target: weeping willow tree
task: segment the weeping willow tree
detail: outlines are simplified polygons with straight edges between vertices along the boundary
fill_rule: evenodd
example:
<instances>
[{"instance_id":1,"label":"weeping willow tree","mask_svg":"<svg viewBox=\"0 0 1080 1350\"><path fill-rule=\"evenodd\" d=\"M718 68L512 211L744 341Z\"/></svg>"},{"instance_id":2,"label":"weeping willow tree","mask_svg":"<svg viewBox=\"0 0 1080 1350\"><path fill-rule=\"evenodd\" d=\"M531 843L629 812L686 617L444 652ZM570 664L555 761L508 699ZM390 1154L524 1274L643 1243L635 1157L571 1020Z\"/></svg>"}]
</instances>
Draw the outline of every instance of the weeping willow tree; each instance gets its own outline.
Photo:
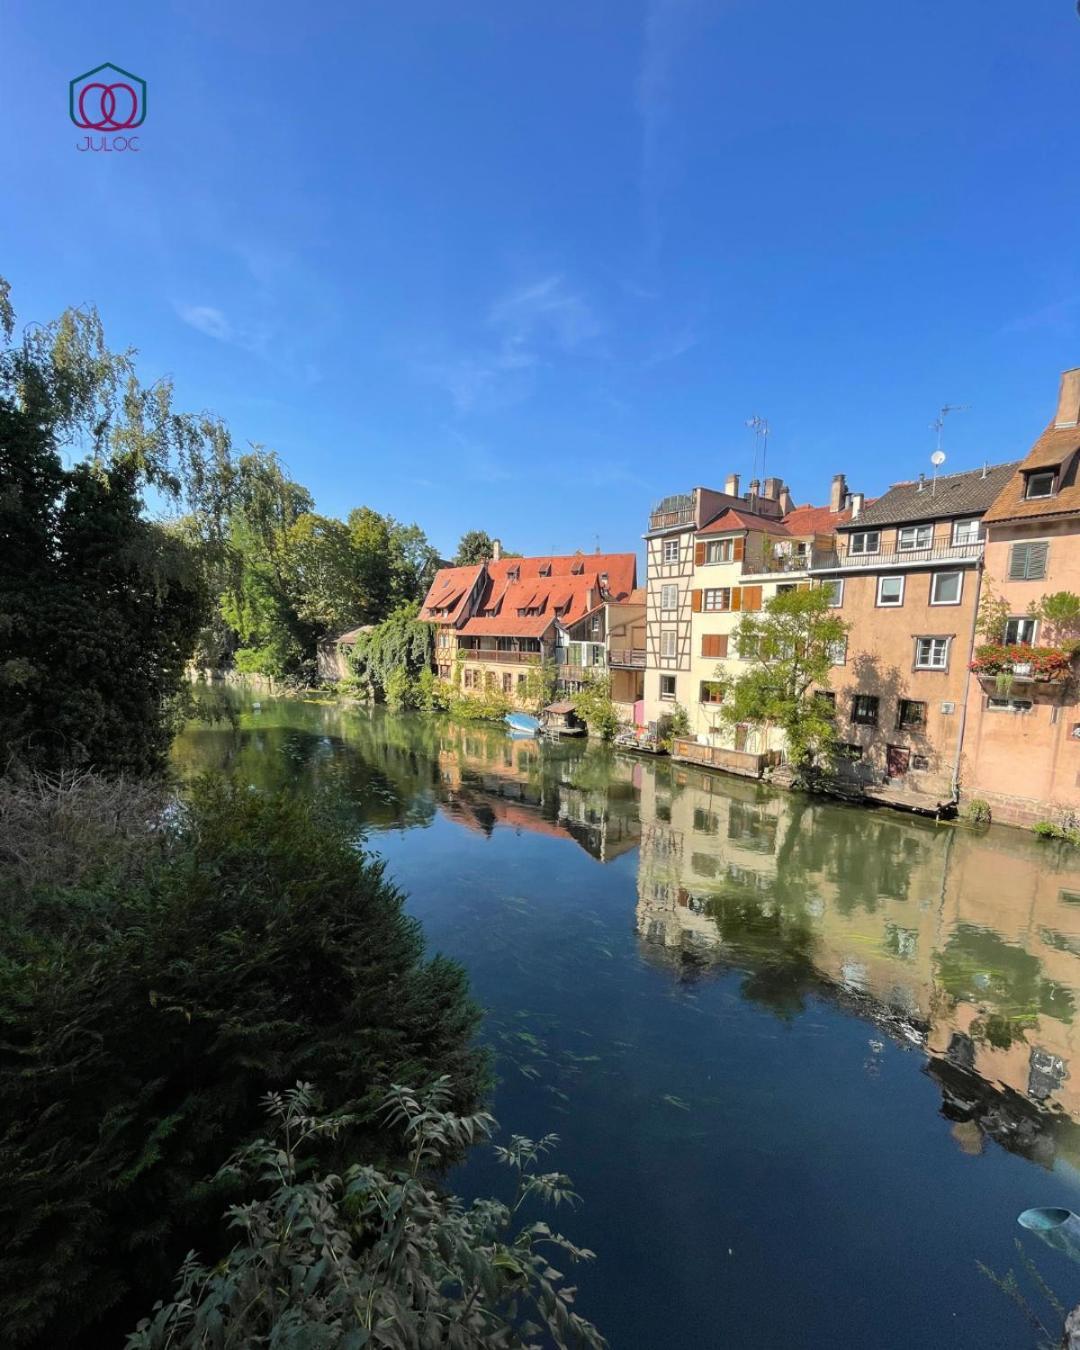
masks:
<instances>
[{"instance_id":1,"label":"weeping willow tree","mask_svg":"<svg viewBox=\"0 0 1080 1350\"><path fill-rule=\"evenodd\" d=\"M434 649L434 626L418 619L419 605L414 602L399 607L389 617L369 631L359 635L349 659L355 678L370 689L373 695L395 708L415 706L425 671L431 672Z\"/></svg>"}]
</instances>

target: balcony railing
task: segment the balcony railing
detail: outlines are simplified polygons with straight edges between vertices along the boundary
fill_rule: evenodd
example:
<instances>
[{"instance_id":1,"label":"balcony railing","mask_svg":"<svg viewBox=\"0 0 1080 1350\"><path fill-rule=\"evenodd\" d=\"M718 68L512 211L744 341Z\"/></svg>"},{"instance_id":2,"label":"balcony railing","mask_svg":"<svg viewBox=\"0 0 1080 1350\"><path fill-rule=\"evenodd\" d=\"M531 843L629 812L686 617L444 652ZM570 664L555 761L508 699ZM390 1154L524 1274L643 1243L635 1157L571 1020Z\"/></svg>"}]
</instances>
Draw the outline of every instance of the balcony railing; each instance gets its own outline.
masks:
<instances>
[{"instance_id":1,"label":"balcony railing","mask_svg":"<svg viewBox=\"0 0 1080 1350\"><path fill-rule=\"evenodd\" d=\"M646 660L646 652L644 648L619 649L614 648L609 651L608 658L608 665L613 667L645 670Z\"/></svg>"},{"instance_id":2,"label":"balcony railing","mask_svg":"<svg viewBox=\"0 0 1080 1350\"><path fill-rule=\"evenodd\" d=\"M649 530L654 531L695 523L695 514L692 506L675 510L663 511L656 511L651 513L649 521Z\"/></svg>"},{"instance_id":3,"label":"balcony railing","mask_svg":"<svg viewBox=\"0 0 1080 1350\"><path fill-rule=\"evenodd\" d=\"M857 569L878 569L902 566L915 566L945 562L961 563L978 561L984 551L984 540L969 543L937 545L929 548L880 550L874 553L852 553L847 545L843 545L835 552L815 550L810 570Z\"/></svg>"},{"instance_id":4,"label":"balcony railing","mask_svg":"<svg viewBox=\"0 0 1080 1350\"><path fill-rule=\"evenodd\" d=\"M466 660L473 660L518 664L539 663L542 654L537 652L509 651L479 648L459 647L458 651L462 653Z\"/></svg>"}]
</instances>

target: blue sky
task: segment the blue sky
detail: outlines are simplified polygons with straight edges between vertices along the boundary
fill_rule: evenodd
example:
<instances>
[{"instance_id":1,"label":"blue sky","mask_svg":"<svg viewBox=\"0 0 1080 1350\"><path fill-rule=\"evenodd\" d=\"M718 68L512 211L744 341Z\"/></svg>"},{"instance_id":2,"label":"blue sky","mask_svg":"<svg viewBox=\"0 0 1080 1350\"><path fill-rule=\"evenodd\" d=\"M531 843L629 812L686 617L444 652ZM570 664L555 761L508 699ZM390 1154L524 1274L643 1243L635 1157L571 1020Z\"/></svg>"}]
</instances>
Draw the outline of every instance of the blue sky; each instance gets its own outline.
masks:
<instances>
[{"instance_id":1,"label":"blue sky","mask_svg":"<svg viewBox=\"0 0 1080 1350\"><path fill-rule=\"evenodd\" d=\"M482 526L522 551L636 548L652 500L752 467L751 414L771 419L770 471L787 477L797 500L825 501L834 471L870 494L928 467L937 408L970 403L945 429L950 470L1023 454L1052 413L1059 370L1080 363L1080 182L1075 155L1080 26L1074 0L825 0L814 6L783 0L370 0L312 5L184 0L78 7L55 0L7 0L0 57L6 105L0 262L23 320L47 318L74 301L98 304L113 345L137 345L145 376L173 375L180 405L220 412L238 440L272 445L331 515L363 502L421 524L447 553L463 529ZM80 155L67 113L67 80L107 59L146 78L150 103L139 154Z\"/></svg>"}]
</instances>

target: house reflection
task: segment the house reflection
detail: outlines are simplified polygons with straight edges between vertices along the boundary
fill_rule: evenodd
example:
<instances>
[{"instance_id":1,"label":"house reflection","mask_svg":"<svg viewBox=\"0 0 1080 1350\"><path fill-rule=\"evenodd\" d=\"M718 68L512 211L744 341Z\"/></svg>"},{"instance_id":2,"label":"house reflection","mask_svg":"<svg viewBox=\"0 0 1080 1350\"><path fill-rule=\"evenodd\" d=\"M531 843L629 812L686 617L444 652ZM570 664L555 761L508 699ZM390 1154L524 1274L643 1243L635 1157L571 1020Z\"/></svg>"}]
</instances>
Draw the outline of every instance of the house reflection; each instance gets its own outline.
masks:
<instances>
[{"instance_id":1,"label":"house reflection","mask_svg":"<svg viewBox=\"0 0 1080 1350\"><path fill-rule=\"evenodd\" d=\"M858 1012L890 1035L924 1048L957 1144L966 1152L978 1152L987 1137L1047 1164L1062 1155L1080 1162L1080 1059L1080 853L999 829L984 833L859 810L670 765L649 765L641 777L641 851L636 925L644 954L689 981L717 968L743 972L742 994L786 1017L800 1011L809 995L830 999Z\"/></svg>"}]
</instances>

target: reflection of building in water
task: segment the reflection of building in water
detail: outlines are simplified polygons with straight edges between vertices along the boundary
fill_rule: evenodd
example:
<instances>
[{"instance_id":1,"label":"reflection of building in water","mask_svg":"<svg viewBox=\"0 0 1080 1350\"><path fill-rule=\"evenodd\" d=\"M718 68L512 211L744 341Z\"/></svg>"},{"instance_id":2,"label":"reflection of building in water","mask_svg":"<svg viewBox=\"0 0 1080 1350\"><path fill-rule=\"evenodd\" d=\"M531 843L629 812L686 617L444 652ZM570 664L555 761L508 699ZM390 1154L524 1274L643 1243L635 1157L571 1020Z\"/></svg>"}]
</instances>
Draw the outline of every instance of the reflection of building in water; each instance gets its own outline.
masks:
<instances>
[{"instance_id":1,"label":"reflection of building in water","mask_svg":"<svg viewBox=\"0 0 1080 1350\"><path fill-rule=\"evenodd\" d=\"M439 743L438 762L443 809L449 816L468 827L490 834L497 824L572 840L603 863L637 846L640 834L635 777L640 777L640 765L596 746L546 747L544 753L535 738L514 739L487 729L470 732L452 727Z\"/></svg>"},{"instance_id":2,"label":"reflection of building in water","mask_svg":"<svg viewBox=\"0 0 1080 1350\"><path fill-rule=\"evenodd\" d=\"M1055 1114L1080 1121L1080 857L1002 830L980 835L846 808L688 769L649 765L643 777L641 858L638 879L637 928L647 954L692 976L712 964L745 971L744 994L786 1015L810 992L841 1000L905 1039L924 1044L958 1143L970 1152L988 1134L1014 1149L1045 1158L1063 1150L1080 1156L1080 1133Z\"/></svg>"}]
</instances>

